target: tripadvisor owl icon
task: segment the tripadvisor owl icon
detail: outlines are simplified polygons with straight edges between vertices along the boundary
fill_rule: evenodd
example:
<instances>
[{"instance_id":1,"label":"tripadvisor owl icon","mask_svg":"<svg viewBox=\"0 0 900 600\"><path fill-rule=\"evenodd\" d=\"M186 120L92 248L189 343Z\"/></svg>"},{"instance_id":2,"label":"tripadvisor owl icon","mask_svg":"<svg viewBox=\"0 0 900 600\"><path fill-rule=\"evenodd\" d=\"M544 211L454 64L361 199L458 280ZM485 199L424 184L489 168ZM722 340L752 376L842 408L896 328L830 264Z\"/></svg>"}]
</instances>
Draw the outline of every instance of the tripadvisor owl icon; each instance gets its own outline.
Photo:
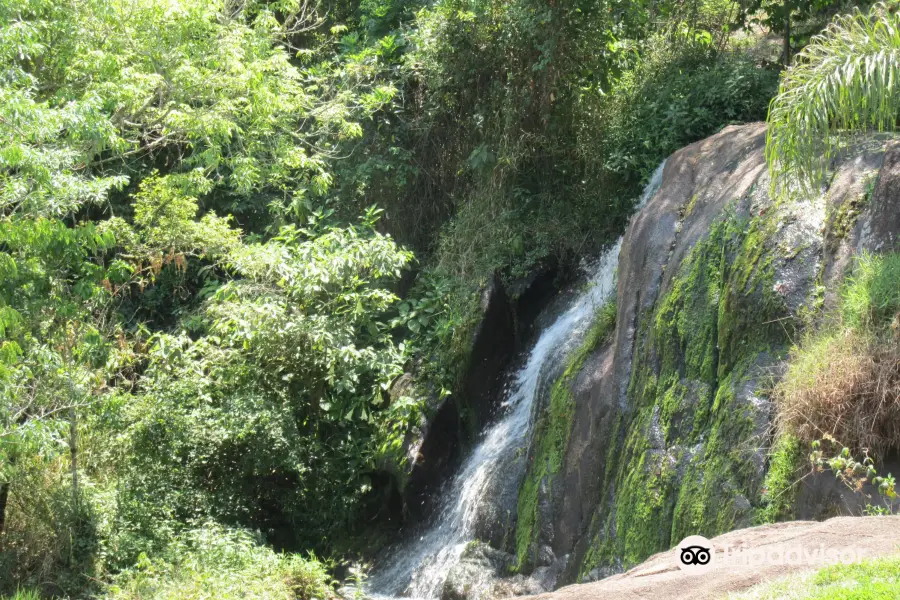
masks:
<instances>
[{"instance_id":1,"label":"tripadvisor owl icon","mask_svg":"<svg viewBox=\"0 0 900 600\"><path fill-rule=\"evenodd\" d=\"M715 550L711 542L706 538L701 536L693 535L683 539L674 550L676 562L679 568L687 574L701 574L711 571L715 566Z\"/></svg>"}]
</instances>

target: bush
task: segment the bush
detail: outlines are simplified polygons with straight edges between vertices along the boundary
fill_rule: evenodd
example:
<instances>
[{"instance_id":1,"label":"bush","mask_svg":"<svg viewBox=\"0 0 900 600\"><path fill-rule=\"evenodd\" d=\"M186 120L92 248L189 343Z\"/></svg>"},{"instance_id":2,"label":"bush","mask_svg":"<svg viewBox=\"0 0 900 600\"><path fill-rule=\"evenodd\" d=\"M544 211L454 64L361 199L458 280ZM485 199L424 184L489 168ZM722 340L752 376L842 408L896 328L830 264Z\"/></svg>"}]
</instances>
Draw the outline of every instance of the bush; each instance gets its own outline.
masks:
<instances>
[{"instance_id":1,"label":"bush","mask_svg":"<svg viewBox=\"0 0 900 600\"><path fill-rule=\"evenodd\" d=\"M603 125L595 142L595 151L604 153L606 169L618 174L627 184L636 185L648 178L660 161L679 148L713 134L729 123L765 120L769 101L777 90L778 70L764 66L747 50L738 48L719 52L707 37L666 34L651 38L647 43L648 48L639 62L618 81L597 112L603 116Z\"/></svg>"},{"instance_id":2,"label":"bush","mask_svg":"<svg viewBox=\"0 0 900 600\"><path fill-rule=\"evenodd\" d=\"M802 441L811 442L827 435L854 449L868 448L878 457L900 441L900 338L885 326L892 320L896 323L900 302L900 253L881 257L863 256L858 259L853 276L848 279L843 292L841 321L809 336L792 351L787 372L777 388L779 403L779 427L798 436Z\"/></svg>"},{"instance_id":3,"label":"bush","mask_svg":"<svg viewBox=\"0 0 900 600\"><path fill-rule=\"evenodd\" d=\"M900 439L900 347L895 343L882 341L851 329L846 329L833 333L811 337L793 351L787 373L778 388L781 400L779 419L782 426L794 432L803 440L809 442L829 434L851 448L868 448L880 455Z\"/></svg>"},{"instance_id":4,"label":"bush","mask_svg":"<svg viewBox=\"0 0 900 600\"><path fill-rule=\"evenodd\" d=\"M336 539L359 523L361 506L371 486L367 476L374 467L378 447L403 434L402 427L382 426L405 417L387 405L381 393L400 372L405 359L404 346L394 343L389 317L398 298L385 287L403 270L411 257L387 236L375 233L370 223L360 227L329 228L318 236L288 227L266 244L248 244L232 255L232 269L243 277L220 288L198 316L195 336L161 334L152 338L141 390L120 411L119 422L109 423L116 435L121 479L119 506L128 529L141 531L134 542L122 537L137 552L140 542L152 541L151 549L167 543L158 523L211 517L263 531L278 548L331 550Z\"/></svg>"},{"instance_id":5,"label":"bush","mask_svg":"<svg viewBox=\"0 0 900 600\"><path fill-rule=\"evenodd\" d=\"M34 452L34 447L26 448L30 451L19 454L13 469L7 470L9 485L5 527L0 540L0 594L14 592L20 584L54 595L72 595L90 588L102 561L103 518L101 514L102 492L84 471L79 473L79 485L77 495L73 493L68 452L55 456L47 452Z\"/></svg>"},{"instance_id":6,"label":"bush","mask_svg":"<svg viewBox=\"0 0 900 600\"><path fill-rule=\"evenodd\" d=\"M103 597L109 600L186 600L214 598L222 600L238 599L295 600L330 600L336 597L323 565L312 558L279 554L261 544L259 540L246 531L226 528L213 524L206 524L179 535L159 558L150 559L143 555L136 566L120 574Z\"/></svg>"}]
</instances>

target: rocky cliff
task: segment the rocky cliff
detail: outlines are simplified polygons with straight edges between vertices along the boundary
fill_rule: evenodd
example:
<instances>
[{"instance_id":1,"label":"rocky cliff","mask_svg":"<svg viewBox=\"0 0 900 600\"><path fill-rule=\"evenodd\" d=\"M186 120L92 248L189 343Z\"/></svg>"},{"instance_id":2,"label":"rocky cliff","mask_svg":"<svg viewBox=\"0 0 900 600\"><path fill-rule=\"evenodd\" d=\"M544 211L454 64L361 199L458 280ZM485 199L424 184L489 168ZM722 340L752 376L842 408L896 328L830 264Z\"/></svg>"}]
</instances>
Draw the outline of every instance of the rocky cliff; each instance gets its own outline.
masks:
<instances>
[{"instance_id":1,"label":"rocky cliff","mask_svg":"<svg viewBox=\"0 0 900 600\"><path fill-rule=\"evenodd\" d=\"M620 254L614 332L567 373L541 409L526 458L528 471L519 492L515 547L517 571L526 574L539 567L559 574L555 584L598 579L622 571L691 534L712 535L805 511L823 510L823 494L787 493L774 502L763 486L771 463L773 405L768 393L781 372L787 351L799 332L815 324L858 252L897 249L900 236L900 150L887 141L873 140L837 162L826 190L817 199L788 201L771 199L765 157L765 124L731 127L677 152L666 163L661 187L630 224Z\"/></svg>"}]
</instances>

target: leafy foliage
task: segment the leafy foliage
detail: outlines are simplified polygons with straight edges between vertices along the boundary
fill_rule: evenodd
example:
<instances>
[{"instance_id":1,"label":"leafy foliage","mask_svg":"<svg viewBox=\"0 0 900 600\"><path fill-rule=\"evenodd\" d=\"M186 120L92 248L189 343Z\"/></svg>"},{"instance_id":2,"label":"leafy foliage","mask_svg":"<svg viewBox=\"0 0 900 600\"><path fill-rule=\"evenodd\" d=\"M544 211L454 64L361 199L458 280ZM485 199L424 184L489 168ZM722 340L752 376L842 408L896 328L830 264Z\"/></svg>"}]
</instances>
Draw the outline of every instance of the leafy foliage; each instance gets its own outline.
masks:
<instances>
[{"instance_id":1,"label":"leafy foliage","mask_svg":"<svg viewBox=\"0 0 900 600\"><path fill-rule=\"evenodd\" d=\"M402 347L396 347L382 316L397 298L378 284L397 276L411 257L365 223L361 228L328 229L320 233L288 227L267 243L242 246L228 261L242 277L221 287L206 305L195 339L185 334L159 334L150 339L149 360L140 395L122 411L125 434L118 444L126 466L127 503L151 540L157 520L171 514L185 520L209 515L261 529L282 546L325 547L337 532L350 526L368 487L362 476L372 467L381 432L379 413L386 408L382 395L405 361ZM155 514L146 514L144 499L154 498Z\"/></svg>"},{"instance_id":2,"label":"leafy foliage","mask_svg":"<svg viewBox=\"0 0 900 600\"><path fill-rule=\"evenodd\" d=\"M874 461L868 454L867 450L863 450L863 458L862 462L855 460L848 447L842 447L840 451L835 452L833 447L841 445L833 438L828 436L821 440L816 440L811 445L812 451L808 459L813 467L818 473L828 469L850 490L856 493L863 493L867 499L872 499L871 495L864 492L864 484L869 483L875 487L882 501L882 505L867 504L866 510L875 514L890 514L894 511L892 501L898 497L895 488L895 478L890 474L879 476ZM833 449L827 453L821 449L823 441L831 445Z\"/></svg>"},{"instance_id":3,"label":"leafy foliage","mask_svg":"<svg viewBox=\"0 0 900 600\"><path fill-rule=\"evenodd\" d=\"M262 545L248 533L238 530L229 530L211 522L187 531L177 537L162 556L152 559L143 555L134 567L119 574L103 598L110 600L142 599L147 600L189 600L211 598L229 599L302 600L329 600L336 597L329 584L329 579L323 566L314 560L309 560L297 555L280 555Z\"/></svg>"},{"instance_id":4,"label":"leafy foliage","mask_svg":"<svg viewBox=\"0 0 900 600\"><path fill-rule=\"evenodd\" d=\"M386 325L394 297L385 287L409 262L410 254L373 229L377 213L367 212L361 225L328 223L327 196L333 185L332 162L363 133L359 122L391 101L394 91L368 53L337 52L340 31L321 31L317 5L293 1L271 2L11 0L0 5L0 73L0 131L6 142L0 153L0 487L3 517L2 588L31 580L50 593L74 593L91 587L111 569L128 566L145 549L163 552L193 516L209 515L266 528L258 515L270 512L288 521L302 512L308 544L323 547L338 522L354 521L375 449L402 432L406 413L381 406L381 393L406 356ZM290 477L302 478L306 485L286 492L280 486ZM209 456L222 457L217 473L202 471ZM255 455L228 455L252 447ZM241 476L258 485L241 488Z\"/></svg>"},{"instance_id":5,"label":"leafy foliage","mask_svg":"<svg viewBox=\"0 0 900 600\"><path fill-rule=\"evenodd\" d=\"M3 0L0 4L0 360L0 518L0 593L14 593L21 584L58 597L106 593L109 598L237 596L331 597L329 585L316 559L277 555L256 543L258 537L280 549L336 553L379 505L405 457L406 435L421 418L426 396L458 395L478 314L478 290L495 273L510 283L546 263L568 264L619 234L643 177L665 154L734 120L755 119L767 100L772 73L730 46L731 6L720 0L654 3L590 2L365 0L359 3L330 0ZM413 393L389 399L390 383L403 371L415 371ZM420 271L410 287L404 277L414 258L405 245L416 250Z\"/></svg>"},{"instance_id":6,"label":"leafy foliage","mask_svg":"<svg viewBox=\"0 0 900 600\"><path fill-rule=\"evenodd\" d=\"M774 187L785 189L797 184L803 192L813 192L825 176L832 157L852 139L851 133L871 130L882 131L894 129L900 107L900 95L895 84L900 73L900 16L883 4L877 4L867 14L856 10L853 14L838 17L798 55L794 66L784 74L777 97L771 103L766 153Z\"/></svg>"},{"instance_id":7,"label":"leafy foliage","mask_svg":"<svg viewBox=\"0 0 900 600\"><path fill-rule=\"evenodd\" d=\"M691 36L677 32L651 39L649 48L635 68L625 73L613 88L604 108L608 113L597 143L605 156L605 167L632 185L639 185L648 178L660 161L679 148L712 134L728 123L761 120L765 115L765 107L777 84L777 71L757 64L753 57L740 49L721 52L712 44L712 39L698 34Z\"/></svg>"}]
</instances>

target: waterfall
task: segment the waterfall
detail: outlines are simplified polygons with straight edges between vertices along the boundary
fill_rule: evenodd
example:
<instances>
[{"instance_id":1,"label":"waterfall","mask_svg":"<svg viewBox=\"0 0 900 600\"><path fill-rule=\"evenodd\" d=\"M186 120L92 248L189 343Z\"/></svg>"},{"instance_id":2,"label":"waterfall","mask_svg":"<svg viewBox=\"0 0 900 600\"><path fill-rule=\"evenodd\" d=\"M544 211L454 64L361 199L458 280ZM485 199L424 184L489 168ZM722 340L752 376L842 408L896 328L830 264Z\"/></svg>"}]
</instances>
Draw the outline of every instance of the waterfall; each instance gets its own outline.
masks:
<instances>
[{"instance_id":1,"label":"waterfall","mask_svg":"<svg viewBox=\"0 0 900 600\"><path fill-rule=\"evenodd\" d=\"M531 350L525 363L515 375L510 391L502 406L503 413L500 419L487 430L482 440L462 464L440 505L432 526L418 537L393 550L388 564L377 564L366 586L368 595L376 597L391 597L402 596L426 599L438 598L449 571L458 561L467 543L474 538L474 529L479 509L485 502L485 495L504 464L503 459L527 444L532 427L535 403L541 392L559 371L568 355L582 342L596 312L614 293L618 257L622 242L621 236L614 245L607 249L589 270L588 286L541 334ZM662 179L663 163L656 170L646 187L638 205L638 209L657 191Z\"/></svg>"}]
</instances>

